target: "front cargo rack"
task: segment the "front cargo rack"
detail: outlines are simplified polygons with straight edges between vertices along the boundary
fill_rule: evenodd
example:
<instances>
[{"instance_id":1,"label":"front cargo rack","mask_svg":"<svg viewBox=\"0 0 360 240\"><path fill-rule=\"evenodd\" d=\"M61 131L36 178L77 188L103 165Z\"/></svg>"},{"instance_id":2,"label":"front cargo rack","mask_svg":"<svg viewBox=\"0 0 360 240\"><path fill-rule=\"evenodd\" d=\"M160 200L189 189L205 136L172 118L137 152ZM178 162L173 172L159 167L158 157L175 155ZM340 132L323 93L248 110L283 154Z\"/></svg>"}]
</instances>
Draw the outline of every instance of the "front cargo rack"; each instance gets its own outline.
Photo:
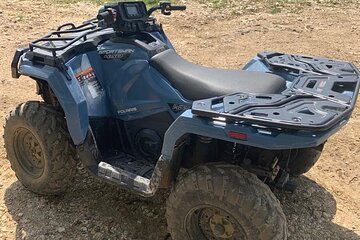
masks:
<instances>
[{"instance_id":1,"label":"front cargo rack","mask_svg":"<svg viewBox=\"0 0 360 240\"><path fill-rule=\"evenodd\" d=\"M82 23L81 25L77 26L73 23L66 23L60 26L55 30L38 39L31 42L27 48L17 49L11 63L12 78L19 78L21 74L19 72L19 62L23 56L28 60L35 64L40 64L58 68L66 77L68 80L72 80L67 71L67 67L65 63L71 59L76 55L95 50L97 50L98 45L110 39L119 35L112 27L108 27L100 23L97 18L93 18ZM148 27L154 26L155 22L155 18L149 18L147 21L152 24Z\"/></svg>"},{"instance_id":2,"label":"front cargo rack","mask_svg":"<svg viewBox=\"0 0 360 240\"><path fill-rule=\"evenodd\" d=\"M88 35L103 29L98 27L96 19L91 19L78 26L72 23L66 23L58 27L56 31L51 32L44 36L34 41L29 44L29 50L32 51L36 48L44 50L50 51L55 58L57 56L57 52L65 49L77 42L81 40L86 41ZM56 44L56 42L60 42L63 44Z\"/></svg>"},{"instance_id":3,"label":"front cargo rack","mask_svg":"<svg viewBox=\"0 0 360 240\"><path fill-rule=\"evenodd\" d=\"M280 94L235 93L230 95L195 101L192 108L192 113L199 116L211 118L227 122L237 122L247 124L254 124L274 128L321 131L327 130L338 124L348 120L355 106L356 100L358 95L360 82L359 71L352 63L322 58L316 58L285 54L273 52L266 52L258 55L261 60L274 72L289 71L296 71L299 75L292 83L289 89Z\"/></svg>"},{"instance_id":4,"label":"front cargo rack","mask_svg":"<svg viewBox=\"0 0 360 240\"><path fill-rule=\"evenodd\" d=\"M104 28L98 26L98 20L94 18L86 21L82 24L78 26L72 23L66 23L60 26L55 30L38 39L31 42L28 48L18 49L16 52L11 65L12 71L12 76L17 79L20 75L18 71L18 66L20 58L24 53L26 58L33 62L59 68L67 76L65 62L67 61L77 54L96 48L100 42L110 39L113 34L113 30Z\"/></svg>"}]
</instances>

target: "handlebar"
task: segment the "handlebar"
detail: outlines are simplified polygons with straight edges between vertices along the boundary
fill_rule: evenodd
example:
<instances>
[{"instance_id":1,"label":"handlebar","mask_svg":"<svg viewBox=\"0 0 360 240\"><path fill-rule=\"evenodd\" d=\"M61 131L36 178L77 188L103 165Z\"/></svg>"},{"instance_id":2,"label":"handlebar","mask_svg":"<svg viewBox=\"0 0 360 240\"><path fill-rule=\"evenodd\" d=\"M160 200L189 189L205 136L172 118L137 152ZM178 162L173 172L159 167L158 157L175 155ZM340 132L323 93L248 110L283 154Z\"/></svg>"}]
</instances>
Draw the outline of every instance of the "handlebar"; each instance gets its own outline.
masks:
<instances>
[{"instance_id":1,"label":"handlebar","mask_svg":"<svg viewBox=\"0 0 360 240\"><path fill-rule=\"evenodd\" d=\"M171 6L171 10L174 11L182 11L186 10L186 6Z\"/></svg>"},{"instance_id":2,"label":"handlebar","mask_svg":"<svg viewBox=\"0 0 360 240\"><path fill-rule=\"evenodd\" d=\"M186 10L186 6L172 6L170 2L159 2L161 3L157 6L155 6L148 10L147 14L148 14L149 17L153 12L157 10L161 10L161 13L165 15L171 15L171 11L182 11Z\"/></svg>"},{"instance_id":3,"label":"handlebar","mask_svg":"<svg viewBox=\"0 0 360 240\"><path fill-rule=\"evenodd\" d=\"M113 19L113 12L109 9L105 10L105 11L98 14L97 19L100 20L104 20L106 22L111 22Z\"/></svg>"},{"instance_id":4,"label":"handlebar","mask_svg":"<svg viewBox=\"0 0 360 240\"><path fill-rule=\"evenodd\" d=\"M127 32L144 31L149 25L150 16L153 12L157 10L161 10L161 13L165 15L171 15L171 11L181 11L186 10L186 6L172 6L170 2L163 1L159 3L159 5L153 7L146 12L146 6L144 2L138 1L140 2L132 2L130 3L122 2L110 4L103 6L99 11L97 16L98 22L98 26L103 28L107 28L112 27L117 32ZM136 12L129 12L131 6L133 10L136 6Z\"/></svg>"}]
</instances>

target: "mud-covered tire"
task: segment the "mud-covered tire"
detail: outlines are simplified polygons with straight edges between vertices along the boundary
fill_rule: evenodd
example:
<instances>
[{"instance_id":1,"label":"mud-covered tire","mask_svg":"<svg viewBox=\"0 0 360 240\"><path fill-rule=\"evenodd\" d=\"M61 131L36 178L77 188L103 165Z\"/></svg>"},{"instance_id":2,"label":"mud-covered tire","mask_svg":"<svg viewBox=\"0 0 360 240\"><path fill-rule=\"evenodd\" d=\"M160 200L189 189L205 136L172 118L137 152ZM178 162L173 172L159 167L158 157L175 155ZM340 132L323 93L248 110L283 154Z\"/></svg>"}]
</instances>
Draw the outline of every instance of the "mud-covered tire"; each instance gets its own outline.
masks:
<instances>
[{"instance_id":1,"label":"mud-covered tire","mask_svg":"<svg viewBox=\"0 0 360 240\"><path fill-rule=\"evenodd\" d=\"M316 163L320 157L322 152L324 148L325 143L322 144L316 147L297 149L292 150L292 155L289 162L288 167L291 176L297 177L309 171Z\"/></svg>"},{"instance_id":2,"label":"mud-covered tire","mask_svg":"<svg viewBox=\"0 0 360 240\"><path fill-rule=\"evenodd\" d=\"M77 153L68 132L63 114L58 112L50 105L40 102L27 102L21 104L12 111L6 119L4 127L4 138L7 157L11 164L11 166L20 182L28 189L33 192L44 195L54 195L62 193L70 186L77 169Z\"/></svg>"},{"instance_id":3,"label":"mud-covered tire","mask_svg":"<svg viewBox=\"0 0 360 240\"><path fill-rule=\"evenodd\" d=\"M224 164L210 164L196 167L180 176L176 184L167 201L167 205L166 214L168 226L168 230L174 240L194 239L198 240L207 239L253 239L262 240L287 239L287 230L286 219L281 207L281 204L271 191L268 186L263 183L254 175L236 166ZM193 214L198 221L190 221ZM220 219L225 228L220 225L217 219ZM206 208L205 216L199 217ZM227 227L231 223L235 230ZM221 235L224 228L227 235ZM207 237L212 234L213 238ZM223 220L220 216L224 215Z\"/></svg>"}]
</instances>

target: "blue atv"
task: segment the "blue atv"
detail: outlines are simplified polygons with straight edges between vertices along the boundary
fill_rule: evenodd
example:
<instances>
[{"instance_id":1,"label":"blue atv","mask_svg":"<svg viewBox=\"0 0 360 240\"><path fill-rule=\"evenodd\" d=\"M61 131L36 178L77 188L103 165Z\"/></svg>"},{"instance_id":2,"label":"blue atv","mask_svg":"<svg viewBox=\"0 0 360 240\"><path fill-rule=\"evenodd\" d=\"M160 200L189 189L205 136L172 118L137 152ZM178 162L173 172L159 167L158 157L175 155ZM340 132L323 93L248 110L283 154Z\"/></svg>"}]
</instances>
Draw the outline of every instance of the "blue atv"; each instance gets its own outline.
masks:
<instances>
[{"instance_id":1,"label":"blue atv","mask_svg":"<svg viewBox=\"0 0 360 240\"><path fill-rule=\"evenodd\" d=\"M148 10L142 1L107 4L101 8L96 18L88 20L79 26L69 23L60 26L54 31L30 43L28 48L16 50L11 66L13 78L25 75L37 82L37 94L42 96L43 102L32 101L21 104L7 117L4 137L8 158L16 175L25 187L36 193L48 195L60 194L70 186L79 162L93 175L102 180L128 189L144 197L151 197L160 189L172 189L166 205L168 229L174 240L195 239L287 239L286 219L279 202L273 194L274 189L293 190L292 178L307 172L319 158L327 139L347 123L355 106L360 84L359 70L351 63L323 58L284 54L279 52L261 52L240 70L229 70L203 67L189 62L177 54L162 28L151 14L158 9L166 16L177 10L185 10L185 6L174 6L165 1Z\"/></svg>"}]
</instances>

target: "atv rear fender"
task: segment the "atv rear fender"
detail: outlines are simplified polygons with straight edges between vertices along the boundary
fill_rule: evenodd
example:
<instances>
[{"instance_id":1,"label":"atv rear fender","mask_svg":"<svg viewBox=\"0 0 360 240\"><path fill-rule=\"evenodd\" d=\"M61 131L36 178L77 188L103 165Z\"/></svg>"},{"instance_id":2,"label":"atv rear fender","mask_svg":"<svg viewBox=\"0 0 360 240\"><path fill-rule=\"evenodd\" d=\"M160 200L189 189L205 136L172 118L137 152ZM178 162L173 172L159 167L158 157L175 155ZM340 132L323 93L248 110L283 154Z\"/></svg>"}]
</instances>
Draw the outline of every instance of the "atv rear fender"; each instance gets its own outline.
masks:
<instances>
[{"instance_id":1,"label":"atv rear fender","mask_svg":"<svg viewBox=\"0 0 360 240\"><path fill-rule=\"evenodd\" d=\"M55 94L65 114L68 129L75 145L79 145L84 141L89 128L88 113L86 99L78 83L72 80L69 81L63 73L58 70L60 69L46 65L35 64L25 58L22 58L22 62L19 68L19 74L27 76L47 82Z\"/></svg>"},{"instance_id":2,"label":"atv rear fender","mask_svg":"<svg viewBox=\"0 0 360 240\"><path fill-rule=\"evenodd\" d=\"M326 131L313 132L311 131L287 131L278 129L266 128L262 126L227 123L220 120L216 120L209 118L200 117L192 113L191 110L187 110L172 124L165 134L162 154L166 159L171 160L173 156L173 150L178 139L187 134L192 134L225 141L238 143L254 147L271 150L281 150L316 147L323 143L332 135L340 129L347 121L344 121L334 126L330 129ZM242 136L238 138L237 136Z\"/></svg>"},{"instance_id":3,"label":"atv rear fender","mask_svg":"<svg viewBox=\"0 0 360 240\"><path fill-rule=\"evenodd\" d=\"M346 120L335 125L329 130L316 132L312 131L289 131L273 128L265 128L262 126L228 123L221 120L216 121L215 119L201 117L194 114L189 110L179 116L166 132L162 151L162 155L159 160L158 165L161 164L161 169L165 171L162 176L161 186L165 186L171 183L172 180L176 178L177 172L180 165L181 158L176 158L176 147L179 139L186 135L191 134L225 141L238 143L254 147L271 150L282 150L306 148L316 147L324 143L327 139L341 128L347 121Z\"/></svg>"}]
</instances>

